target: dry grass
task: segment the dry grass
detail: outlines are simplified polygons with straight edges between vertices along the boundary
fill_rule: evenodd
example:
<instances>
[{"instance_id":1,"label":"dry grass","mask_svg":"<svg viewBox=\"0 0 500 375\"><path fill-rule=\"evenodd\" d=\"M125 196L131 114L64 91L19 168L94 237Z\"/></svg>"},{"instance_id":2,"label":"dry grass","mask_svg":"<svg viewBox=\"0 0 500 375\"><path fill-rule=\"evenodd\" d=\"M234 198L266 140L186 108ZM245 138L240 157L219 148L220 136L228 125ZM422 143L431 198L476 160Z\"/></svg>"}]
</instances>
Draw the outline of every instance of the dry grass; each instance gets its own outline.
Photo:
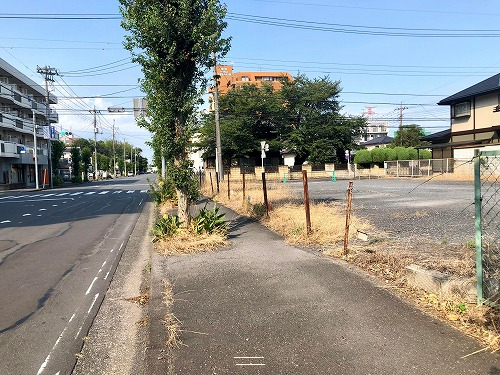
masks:
<instances>
[{"instance_id":1,"label":"dry grass","mask_svg":"<svg viewBox=\"0 0 500 375\"><path fill-rule=\"evenodd\" d=\"M173 255L192 254L213 251L229 244L226 239L226 235L219 233L206 234L206 233L199 235L187 230L183 230L171 237L159 242L155 245L155 249L161 254L165 256Z\"/></svg>"},{"instance_id":2,"label":"dry grass","mask_svg":"<svg viewBox=\"0 0 500 375\"><path fill-rule=\"evenodd\" d=\"M147 305L150 299L150 296L149 291L147 291L141 295L134 297L124 299L129 302L135 303L141 306L143 306Z\"/></svg>"},{"instance_id":3,"label":"dry grass","mask_svg":"<svg viewBox=\"0 0 500 375\"><path fill-rule=\"evenodd\" d=\"M163 285L163 289L162 293L163 297L163 302L169 312L165 316L163 323L166 329L167 339L165 344L168 349L177 348L182 345L182 341L180 339L180 329L183 323L171 312L174 300L174 296L172 287L170 282L166 279L162 281Z\"/></svg>"}]
</instances>

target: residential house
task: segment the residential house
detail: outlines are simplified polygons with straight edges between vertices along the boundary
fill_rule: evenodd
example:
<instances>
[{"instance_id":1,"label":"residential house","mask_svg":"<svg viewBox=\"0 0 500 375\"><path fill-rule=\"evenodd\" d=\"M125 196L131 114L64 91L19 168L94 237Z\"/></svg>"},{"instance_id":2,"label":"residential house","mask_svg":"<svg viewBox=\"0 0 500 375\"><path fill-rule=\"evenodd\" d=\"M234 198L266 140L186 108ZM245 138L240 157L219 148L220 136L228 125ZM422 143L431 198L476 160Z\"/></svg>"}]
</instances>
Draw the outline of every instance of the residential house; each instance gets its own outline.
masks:
<instances>
[{"instance_id":1,"label":"residential house","mask_svg":"<svg viewBox=\"0 0 500 375\"><path fill-rule=\"evenodd\" d=\"M390 137L386 135L382 136L380 136L367 141L360 144L365 147L367 150L371 150L377 148L382 148L386 147L392 143L394 139L393 137Z\"/></svg>"},{"instance_id":2,"label":"residential house","mask_svg":"<svg viewBox=\"0 0 500 375\"><path fill-rule=\"evenodd\" d=\"M437 105L450 105L450 128L446 130L423 137L422 140L428 141L432 144L426 147L433 149L433 158L472 158L474 154L474 149L481 148L485 150L500 150L500 73L491 77L442 100Z\"/></svg>"},{"instance_id":3,"label":"residential house","mask_svg":"<svg viewBox=\"0 0 500 375\"><path fill-rule=\"evenodd\" d=\"M54 133L53 128L42 125L58 122L58 114L47 105L47 99L46 90L2 59L0 59L0 189L20 188L35 185L35 171L34 152L37 153L39 181L48 182L49 161L48 148L48 140ZM49 95L49 104L57 104L57 99L54 95ZM36 138L36 152L35 149L35 136Z\"/></svg>"}]
</instances>

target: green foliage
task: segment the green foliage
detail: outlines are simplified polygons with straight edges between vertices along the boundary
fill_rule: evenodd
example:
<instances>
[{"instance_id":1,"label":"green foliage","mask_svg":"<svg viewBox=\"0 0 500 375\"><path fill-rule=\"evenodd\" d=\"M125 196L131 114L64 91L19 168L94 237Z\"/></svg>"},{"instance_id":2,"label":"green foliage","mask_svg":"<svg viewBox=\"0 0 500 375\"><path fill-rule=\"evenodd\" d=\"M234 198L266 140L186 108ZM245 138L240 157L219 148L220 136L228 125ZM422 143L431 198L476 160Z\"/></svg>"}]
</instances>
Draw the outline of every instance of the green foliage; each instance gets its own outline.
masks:
<instances>
[{"instance_id":1,"label":"green foliage","mask_svg":"<svg viewBox=\"0 0 500 375\"><path fill-rule=\"evenodd\" d=\"M74 183L82 183L82 179L80 175L77 175L73 176L71 180L73 184Z\"/></svg>"},{"instance_id":2,"label":"green foliage","mask_svg":"<svg viewBox=\"0 0 500 375\"><path fill-rule=\"evenodd\" d=\"M213 209L211 210L206 209L206 204L199 212L197 216L193 218L193 228L195 233L200 234L204 233L211 234L215 232L224 234L228 231L228 226L225 220L225 213L219 213L220 208L214 204Z\"/></svg>"},{"instance_id":3,"label":"green foliage","mask_svg":"<svg viewBox=\"0 0 500 375\"><path fill-rule=\"evenodd\" d=\"M341 106L339 102L340 82L325 77L312 80L303 75L299 75L292 81L283 77L281 89L275 92L270 84L259 87L252 85L244 85L236 90L229 90L227 94L220 97L219 104L221 115L221 139L224 156L229 159L237 158L260 157L260 141L266 140L270 146L270 150L276 152L285 149L295 152L297 165L308 159L309 163L319 164L343 160L345 150L354 148L352 139L361 133L366 121L362 118L351 118L340 114ZM210 113L203 118L200 129L201 138L198 146L205 150L205 157L215 155L215 130L214 115Z\"/></svg>"},{"instance_id":4,"label":"green foliage","mask_svg":"<svg viewBox=\"0 0 500 375\"><path fill-rule=\"evenodd\" d=\"M425 136L423 129L419 125L413 124L405 125L398 129L393 140L392 145L395 147L399 146L400 147L413 147L420 146L424 144L424 142L420 141L421 137Z\"/></svg>"},{"instance_id":5,"label":"green foliage","mask_svg":"<svg viewBox=\"0 0 500 375\"><path fill-rule=\"evenodd\" d=\"M153 201L157 204L161 204L165 202L173 200L176 198L176 194L175 187L171 179L165 179L159 178L157 182L150 185L149 193Z\"/></svg>"},{"instance_id":6,"label":"green foliage","mask_svg":"<svg viewBox=\"0 0 500 375\"><path fill-rule=\"evenodd\" d=\"M409 155L410 157L409 151L407 148L401 147L395 147L394 149L396 153L396 156L397 160L409 160Z\"/></svg>"},{"instance_id":7,"label":"green foliage","mask_svg":"<svg viewBox=\"0 0 500 375\"><path fill-rule=\"evenodd\" d=\"M386 148L386 161L392 161L397 160L397 154L395 149L393 148Z\"/></svg>"},{"instance_id":8,"label":"green foliage","mask_svg":"<svg viewBox=\"0 0 500 375\"><path fill-rule=\"evenodd\" d=\"M58 175L53 177L53 185L56 186L60 187L64 185L64 181L62 177Z\"/></svg>"},{"instance_id":9,"label":"green foliage","mask_svg":"<svg viewBox=\"0 0 500 375\"><path fill-rule=\"evenodd\" d=\"M70 153L71 153L71 161L73 177L72 181L73 181L74 182L78 182L78 178L80 183L81 182L81 178L80 174L81 170L80 164L81 160L81 156L80 149L75 146L72 146ZM75 180L76 177L76 181L74 181L73 180Z\"/></svg>"},{"instance_id":10,"label":"green foliage","mask_svg":"<svg viewBox=\"0 0 500 375\"><path fill-rule=\"evenodd\" d=\"M150 232L151 236L153 237L152 242L155 243L164 239L167 237L170 237L174 235L180 230L182 223L177 215L166 215L166 214L159 218L153 227Z\"/></svg>"},{"instance_id":11,"label":"green foliage","mask_svg":"<svg viewBox=\"0 0 500 375\"><path fill-rule=\"evenodd\" d=\"M360 164L368 164L372 162L372 156L370 151L366 150L360 150L355 154L354 161L355 163Z\"/></svg>"},{"instance_id":12,"label":"green foliage","mask_svg":"<svg viewBox=\"0 0 500 375\"><path fill-rule=\"evenodd\" d=\"M223 20L226 14L226 7L217 0L120 0L120 10L123 16L121 25L128 33L125 37L125 48L131 53L133 62L141 65L144 78L141 82L141 90L146 93L146 99L148 103L146 115L138 120L138 125L147 128L152 134L151 144L155 153L155 163L162 156L175 166L172 171L172 180L180 198L178 214L182 219L187 218L187 203L191 182L187 152L194 129L194 115L207 83L206 72L216 64L212 54L223 56L228 52L230 39L221 38L223 31L227 25Z\"/></svg>"},{"instance_id":13,"label":"green foliage","mask_svg":"<svg viewBox=\"0 0 500 375\"><path fill-rule=\"evenodd\" d=\"M374 163L378 163L380 164L387 160L387 152L386 148L376 148L370 151L373 164Z\"/></svg>"},{"instance_id":14,"label":"green foliage","mask_svg":"<svg viewBox=\"0 0 500 375\"><path fill-rule=\"evenodd\" d=\"M252 207L250 208L251 212L251 216L259 220L265 216L267 212L267 209L264 203L258 203L250 206Z\"/></svg>"},{"instance_id":15,"label":"green foliage","mask_svg":"<svg viewBox=\"0 0 500 375\"><path fill-rule=\"evenodd\" d=\"M422 149L419 151L419 155L420 159L431 159L432 157L432 152L428 150L424 149Z\"/></svg>"},{"instance_id":16,"label":"green foliage","mask_svg":"<svg viewBox=\"0 0 500 375\"><path fill-rule=\"evenodd\" d=\"M89 167L91 163L92 152L91 151L88 147L84 147L81 154L82 156L83 167L84 175L84 181L88 181L88 177Z\"/></svg>"},{"instance_id":17,"label":"green foliage","mask_svg":"<svg viewBox=\"0 0 500 375\"><path fill-rule=\"evenodd\" d=\"M66 148L66 146L63 142L56 140L52 140L51 143L51 155L52 167L53 171L55 171L59 169L60 160Z\"/></svg>"}]
</instances>

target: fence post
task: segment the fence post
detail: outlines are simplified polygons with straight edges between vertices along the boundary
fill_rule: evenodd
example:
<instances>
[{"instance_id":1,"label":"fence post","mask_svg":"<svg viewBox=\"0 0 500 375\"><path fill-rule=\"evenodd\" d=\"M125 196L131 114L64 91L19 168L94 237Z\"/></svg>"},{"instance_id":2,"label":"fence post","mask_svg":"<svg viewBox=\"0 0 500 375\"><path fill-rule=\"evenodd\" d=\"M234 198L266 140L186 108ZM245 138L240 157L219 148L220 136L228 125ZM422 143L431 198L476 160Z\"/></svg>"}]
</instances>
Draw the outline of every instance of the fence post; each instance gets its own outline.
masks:
<instances>
[{"instance_id":1,"label":"fence post","mask_svg":"<svg viewBox=\"0 0 500 375\"><path fill-rule=\"evenodd\" d=\"M212 177L212 174L213 173L209 172L210 180L212 195L213 197L214 195L214 189Z\"/></svg>"},{"instance_id":2,"label":"fence post","mask_svg":"<svg viewBox=\"0 0 500 375\"><path fill-rule=\"evenodd\" d=\"M346 222L345 227L344 242L343 255L346 256L348 255L348 245L349 233L350 219L351 207L352 197L353 183L354 182L350 181L348 186L348 190L346 214Z\"/></svg>"},{"instance_id":3,"label":"fence post","mask_svg":"<svg viewBox=\"0 0 500 375\"><path fill-rule=\"evenodd\" d=\"M266 209L266 215L268 219L269 217L269 207L267 193L266 179L265 172L262 172L262 180L263 188L264 202Z\"/></svg>"},{"instance_id":4,"label":"fence post","mask_svg":"<svg viewBox=\"0 0 500 375\"><path fill-rule=\"evenodd\" d=\"M228 171L227 183L227 187L228 193L227 191L228 199L229 201L230 199L230 168Z\"/></svg>"},{"instance_id":5,"label":"fence post","mask_svg":"<svg viewBox=\"0 0 500 375\"><path fill-rule=\"evenodd\" d=\"M431 159L428 159L428 178L430 175L431 163Z\"/></svg>"},{"instance_id":6,"label":"fence post","mask_svg":"<svg viewBox=\"0 0 500 375\"><path fill-rule=\"evenodd\" d=\"M242 184L243 202L243 206L245 209L246 205L246 196L245 175L245 171L243 171L242 176Z\"/></svg>"},{"instance_id":7,"label":"fence post","mask_svg":"<svg viewBox=\"0 0 500 375\"><path fill-rule=\"evenodd\" d=\"M304 192L304 201L306 217L306 223L307 235L311 234L312 230L311 225L310 211L309 198L308 187L307 172L308 171L304 170L302 172L302 176Z\"/></svg>"},{"instance_id":8,"label":"fence post","mask_svg":"<svg viewBox=\"0 0 500 375\"><path fill-rule=\"evenodd\" d=\"M216 175L216 182L217 190L217 194L220 194L219 183L220 178L219 174L220 173L216 171L215 173Z\"/></svg>"},{"instance_id":9,"label":"fence post","mask_svg":"<svg viewBox=\"0 0 500 375\"><path fill-rule=\"evenodd\" d=\"M483 256L482 245L482 222L481 217L482 213L481 184L480 159L480 152L476 148L475 152L474 163L474 176L475 198L475 233L476 255L476 268L477 300L478 304L483 304L483 267L482 260Z\"/></svg>"},{"instance_id":10,"label":"fence post","mask_svg":"<svg viewBox=\"0 0 500 375\"><path fill-rule=\"evenodd\" d=\"M397 174L397 177L399 177L399 161L400 160L396 161L396 165L397 169L396 167Z\"/></svg>"},{"instance_id":11,"label":"fence post","mask_svg":"<svg viewBox=\"0 0 500 375\"><path fill-rule=\"evenodd\" d=\"M286 184L287 180L287 174L285 173L284 172L283 183Z\"/></svg>"}]
</instances>

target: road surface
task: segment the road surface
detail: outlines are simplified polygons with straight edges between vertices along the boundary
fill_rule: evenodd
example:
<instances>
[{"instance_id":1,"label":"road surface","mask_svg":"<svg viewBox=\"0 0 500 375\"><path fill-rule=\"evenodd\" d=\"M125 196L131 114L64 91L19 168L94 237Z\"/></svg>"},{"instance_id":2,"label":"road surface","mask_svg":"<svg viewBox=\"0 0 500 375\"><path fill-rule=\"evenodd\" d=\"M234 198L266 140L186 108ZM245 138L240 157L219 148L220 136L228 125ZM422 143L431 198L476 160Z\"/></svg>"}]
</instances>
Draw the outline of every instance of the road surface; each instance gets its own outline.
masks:
<instances>
[{"instance_id":1,"label":"road surface","mask_svg":"<svg viewBox=\"0 0 500 375\"><path fill-rule=\"evenodd\" d=\"M147 192L149 185L145 175L60 189L28 192L0 193L0 374L63 374L71 372L86 335L115 271L123 250L148 197Z\"/></svg>"}]
</instances>

